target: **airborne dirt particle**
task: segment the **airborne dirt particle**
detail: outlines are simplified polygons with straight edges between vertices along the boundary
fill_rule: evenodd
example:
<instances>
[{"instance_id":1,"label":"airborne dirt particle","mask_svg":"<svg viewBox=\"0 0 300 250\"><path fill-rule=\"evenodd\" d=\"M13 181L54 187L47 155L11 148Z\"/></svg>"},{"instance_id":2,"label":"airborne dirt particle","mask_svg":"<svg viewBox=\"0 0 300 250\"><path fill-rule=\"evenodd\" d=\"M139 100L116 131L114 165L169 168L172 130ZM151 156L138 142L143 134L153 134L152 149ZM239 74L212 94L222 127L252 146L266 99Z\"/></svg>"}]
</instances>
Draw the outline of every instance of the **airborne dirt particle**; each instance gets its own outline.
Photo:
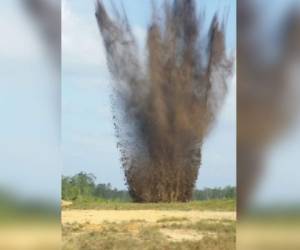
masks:
<instances>
[{"instance_id":1,"label":"airborne dirt particle","mask_svg":"<svg viewBox=\"0 0 300 250\"><path fill-rule=\"evenodd\" d=\"M225 46L224 24L216 15L211 22L209 30L205 37L201 37L203 26L202 21L197 16L197 8L194 0L181 1L175 0L172 2L166 1L161 14L154 6L152 20L147 32L147 55L144 63L138 55L138 47L126 15L122 15L115 10L116 14L114 20L109 16L103 4L99 1L96 8L96 16L106 51L108 68L113 81L113 91L112 106L118 145L121 152L121 159L130 193L133 199L140 202L179 201L185 202L191 200L193 190L201 161L201 150L204 139L214 122L217 113L223 102L227 89L227 79L231 75L232 61L227 57Z\"/></svg>"}]
</instances>

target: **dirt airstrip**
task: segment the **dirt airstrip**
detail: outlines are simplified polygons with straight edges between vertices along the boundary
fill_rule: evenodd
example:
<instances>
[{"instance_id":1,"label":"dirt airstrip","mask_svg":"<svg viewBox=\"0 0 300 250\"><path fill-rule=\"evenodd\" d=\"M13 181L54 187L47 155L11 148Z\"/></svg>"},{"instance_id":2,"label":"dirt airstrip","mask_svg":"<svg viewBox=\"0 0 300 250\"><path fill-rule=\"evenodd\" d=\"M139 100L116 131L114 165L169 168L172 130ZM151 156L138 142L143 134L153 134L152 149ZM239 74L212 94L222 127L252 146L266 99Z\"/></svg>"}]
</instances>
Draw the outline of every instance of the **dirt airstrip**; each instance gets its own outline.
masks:
<instances>
[{"instance_id":1,"label":"dirt airstrip","mask_svg":"<svg viewBox=\"0 0 300 250\"><path fill-rule=\"evenodd\" d=\"M80 224L85 223L96 224L100 224L104 222L121 222L135 220L142 220L146 222L154 223L165 218L185 218L190 222L210 219L215 220L235 220L236 212L226 211L221 212L217 211L178 211L156 210L81 210L75 209L73 210L66 210L62 211L62 223L78 223Z\"/></svg>"}]
</instances>

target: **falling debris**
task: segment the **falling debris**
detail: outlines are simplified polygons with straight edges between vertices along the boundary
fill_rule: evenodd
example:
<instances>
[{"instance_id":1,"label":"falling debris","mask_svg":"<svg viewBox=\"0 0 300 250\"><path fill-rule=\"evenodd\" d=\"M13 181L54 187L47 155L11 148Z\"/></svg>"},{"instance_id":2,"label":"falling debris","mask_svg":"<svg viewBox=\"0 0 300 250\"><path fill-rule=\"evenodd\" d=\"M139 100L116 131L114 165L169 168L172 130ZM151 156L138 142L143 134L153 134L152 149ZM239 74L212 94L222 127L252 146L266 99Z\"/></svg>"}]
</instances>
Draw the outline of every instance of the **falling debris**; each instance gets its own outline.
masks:
<instances>
[{"instance_id":1,"label":"falling debris","mask_svg":"<svg viewBox=\"0 0 300 250\"><path fill-rule=\"evenodd\" d=\"M138 53L139 49L128 20L125 13L121 15L115 7L114 19L109 16L102 2L98 1L96 7L96 16L106 51L108 68L111 74L113 85L113 96L112 105L114 116L115 129L126 179L130 194L135 201L142 202L165 202L178 201L185 202L190 200L201 162L201 150L204 138L208 133L215 120L216 115L222 104L227 91L227 83L232 67L232 60L226 55L224 33L224 23L215 15L211 22L209 30L204 37L202 33L203 27L202 20L197 15L197 9L194 0L175 0L171 2L166 0L161 12L154 5L151 23L147 32L146 59L144 63Z\"/></svg>"}]
</instances>

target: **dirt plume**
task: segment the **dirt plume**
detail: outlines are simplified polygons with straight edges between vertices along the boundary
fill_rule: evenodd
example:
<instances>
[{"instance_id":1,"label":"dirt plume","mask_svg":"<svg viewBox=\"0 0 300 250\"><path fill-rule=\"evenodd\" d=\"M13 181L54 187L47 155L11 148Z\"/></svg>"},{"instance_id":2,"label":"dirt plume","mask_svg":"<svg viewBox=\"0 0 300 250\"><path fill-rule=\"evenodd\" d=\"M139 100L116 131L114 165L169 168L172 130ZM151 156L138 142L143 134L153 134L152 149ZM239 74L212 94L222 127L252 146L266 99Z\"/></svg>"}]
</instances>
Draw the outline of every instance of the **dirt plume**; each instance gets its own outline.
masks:
<instances>
[{"instance_id":1,"label":"dirt plume","mask_svg":"<svg viewBox=\"0 0 300 250\"><path fill-rule=\"evenodd\" d=\"M125 13L121 15L115 7L114 19L109 16L102 2L98 1L96 7L96 16L106 51L108 68L113 81L113 110L118 146L122 155L121 159L130 193L133 199L140 202L156 202L187 201L191 199L201 160L201 150L204 139L215 120L216 115L223 102L227 88L227 80L231 73L232 62L226 54L224 34L224 23L215 15L206 34L202 34L203 26L202 20L198 17L195 1L191 0L165 1L163 8L159 10L154 5L152 13L152 19L147 31L146 61L142 61L138 54L138 46Z\"/></svg>"}]
</instances>

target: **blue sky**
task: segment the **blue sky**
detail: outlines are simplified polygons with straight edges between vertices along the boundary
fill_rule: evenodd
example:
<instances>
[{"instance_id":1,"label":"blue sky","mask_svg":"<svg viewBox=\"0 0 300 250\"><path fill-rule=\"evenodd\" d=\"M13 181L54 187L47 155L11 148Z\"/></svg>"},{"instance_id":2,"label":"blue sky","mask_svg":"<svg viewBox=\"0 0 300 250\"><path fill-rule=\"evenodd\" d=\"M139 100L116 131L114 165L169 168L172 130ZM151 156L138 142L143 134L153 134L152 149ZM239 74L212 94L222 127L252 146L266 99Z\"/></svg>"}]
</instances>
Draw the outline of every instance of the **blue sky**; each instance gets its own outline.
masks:
<instances>
[{"instance_id":1,"label":"blue sky","mask_svg":"<svg viewBox=\"0 0 300 250\"><path fill-rule=\"evenodd\" d=\"M2 19L0 26L0 32L5 39L0 39L0 69L1 75L0 108L1 122L0 137L0 163L1 169L0 186L12 189L24 197L32 196L60 200L60 179L61 173L69 175L82 171L93 172L101 182L110 182L119 189L124 187L123 173L120 167L119 154L115 146L116 142L113 131L109 97L110 91L109 76L107 72L105 59L99 32L94 17L94 0L79 1L63 0L63 60L62 96L60 92L60 80L56 72L54 72L37 30L22 8L17 7L19 0L1 1L0 15ZM224 107L221 113L217 124L205 143L203 154L203 161L197 186L201 188L205 186L235 185L235 81L233 81ZM278 199L299 200L299 153L300 129L297 125L282 141L272 148L266 160L268 167L264 181L258 188L260 190L257 200L262 203ZM135 26L134 31L140 42L142 42L149 15L149 9L145 3L150 1L135 1L135 5L125 5L130 15L130 20ZM235 48L235 1L222 1L204 0L200 2L207 6L207 10L211 13L219 6L227 5L231 6L227 40L230 47ZM59 108L59 102L62 97L62 117ZM62 129L60 132L60 119L62 119ZM60 133L62 133L62 146L60 140ZM286 1L275 0L281 4ZM123 1L127 4L133 1Z\"/></svg>"},{"instance_id":2,"label":"blue sky","mask_svg":"<svg viewBox=\"0 0 300 250\"><path fill-rule=\"evenodd\" d=\"M124 188L124 179L119 160L119 153L116 148L110 105L110 81L106 66L105 55L94 15L94 1L77 1L63 0L63 32L62 36L63 50L62 105L63 165L63 174L70 175L83 171L94 173L99 182L109 182L117 188ZM236 97L236 83L234 78L230 83L228 96L214 128L206 140L203 150L203 161L197 182L197 188L232 185L236 184ZM295 162L297 156L296 152L299 147L300 130L294 130L288 136L271 148L265 160L268 167L260 185L257 187L258 191L255 200L261 204L272 202L276 200L299 200L299 174L297 174ZM208 20L217 9L229 9L226 41L230 51L234 51L236 44L236 4L234 0L223 1L215 0L203 0L198 7L206 10ZM126 10L135 35L142 48L145 35L145 30L149 22L150 12L149 1L136 1L134 6L131 1L123 1ZM283 2L278 0L270 11L276 14ZM108 7L108 1L104 1Z\"/></svg>"},{"instance_id":3,"label":"blue sky","mask_svg":"<svg viewBox=\"0 0 300 250\"><path fill-rule=\"evenodd\" d=\"M70 175L83 171L94 173L99 182L109 182L117 188L124 188L124 179L119 160L119 153L116 147L116 140L114 134L110 104L110 79L107 71L104 51L100 35L94 15L94 1L74 1L64 0L63 5L63 30L62 41L63 55L62 98L63 107L62 112L63 158L63 174ZM224 108L220 114L217 124L207 139L203 151L203 163L201 167L197 184L197 188L235 185L235 140L236 136L235 117L235 80L230 82L229 91ZM147 27L149 23L151 12L151 1L135 1L133 6L133 1L123 1L128 17L141 48L143 47ZM236 28L235 19L235 1L201 1L200 9L206 9L208 21L217 9L222 10L229 9L229 16L226 41L230 50L234 53ZM108 7L109 1L104 1ZM163 1L157 1L159 5ZM121 1L116 1L117 5Z\"/></svg>"},{"instance_id":4,"label":"blue sky","mask_svg":"<svg viewBox=\"0 0 300 250\"><path fill-rule=\"evenodd\" d=\"M119 160L119 153L116 148L110 105L110 81L106 66L105 55L100 36L94 15L94 0L80 1L63 0L62 23L63 27L62 42L63 73L62 78L62 126L63 174L70 175L83 171L94 173L99 182L109 182L117 188L124 188L124 179ZM236 83L235 78L230 82L228 96L214 128L206 140L203 149L203 161L197 182L197 188L232 185L236 185ZM258 204L271 203L275 201L299 201L300 190L299 173L297 163L300 137L299 123L271 147L265 159L267 167L261 183L257 187L257 194L254 199ZM203 0L197 1L199 9L206 11L207 21L217 9L229 11L226 40L229 51L234 52L236 45L236 0ZM150 12L150 0L145 1L133 1L123 1L126 10L135 35L142 49L144 43L145 31L149 22ZM287 5L295 0L284 1L268 1L269 16L275 17L284 10ZM123 0L115 0L117 5ZM106 7L109 1L105 0ZM159 0L158 4L163 1Z\"/></svg>"}]
</instances>

